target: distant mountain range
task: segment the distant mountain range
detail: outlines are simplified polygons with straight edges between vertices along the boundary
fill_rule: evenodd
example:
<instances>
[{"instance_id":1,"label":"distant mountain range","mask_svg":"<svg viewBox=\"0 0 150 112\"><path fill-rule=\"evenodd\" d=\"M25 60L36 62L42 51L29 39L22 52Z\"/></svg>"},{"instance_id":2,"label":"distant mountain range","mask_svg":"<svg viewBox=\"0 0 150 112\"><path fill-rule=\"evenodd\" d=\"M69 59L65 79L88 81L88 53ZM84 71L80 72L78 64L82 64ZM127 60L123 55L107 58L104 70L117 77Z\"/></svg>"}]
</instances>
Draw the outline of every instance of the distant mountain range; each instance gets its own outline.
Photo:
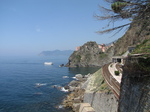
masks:
<instances>
[{"instance_id":1,"label":"distant mountain range","mask_svg":"<svg viewBox=\"0 0 150 112\"><path fill-rule=\"evenodd\" d=\"M43 56L70 56L73 52L73 50L62 50L64 51L59 50L56 50L52 51L43 51L38 55Z\"/></svg>"}]
</instances>

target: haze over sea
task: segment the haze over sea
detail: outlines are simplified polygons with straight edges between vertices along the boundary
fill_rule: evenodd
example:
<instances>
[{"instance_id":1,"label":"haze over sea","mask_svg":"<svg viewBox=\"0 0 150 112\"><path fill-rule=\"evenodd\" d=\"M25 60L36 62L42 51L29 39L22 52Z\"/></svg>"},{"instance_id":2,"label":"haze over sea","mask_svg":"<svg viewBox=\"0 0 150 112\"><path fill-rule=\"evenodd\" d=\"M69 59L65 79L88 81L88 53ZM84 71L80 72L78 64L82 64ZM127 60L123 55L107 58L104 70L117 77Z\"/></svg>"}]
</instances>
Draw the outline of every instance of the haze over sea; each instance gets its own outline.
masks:
<instances>
[{"instance_id":1,"label":"haze over sea","mask_svg":"<svg viewBox=\"0 0 150 112\"><path fill-rule=\"evenodd\" d=\"M46 57L37 56L33 57L0 57L0 108L0 112L68 112L70 111L62 108L57 108L58 106L61 107L60 105L63 100L68 93L57 89L52 87L54 85L60 86L62 87L66 85L71 81L74 80L72 77L79 73L84 74L92 73L96 71L96 68L75 68L59 67L60 64L66 64L68 60L68 56L60 57ZM55 64L49 66L43 65L45 64L43 63L48 61L52 62ZM63 76L68 76L68 78L63 78Z\"/></svg>"}]
</instances>

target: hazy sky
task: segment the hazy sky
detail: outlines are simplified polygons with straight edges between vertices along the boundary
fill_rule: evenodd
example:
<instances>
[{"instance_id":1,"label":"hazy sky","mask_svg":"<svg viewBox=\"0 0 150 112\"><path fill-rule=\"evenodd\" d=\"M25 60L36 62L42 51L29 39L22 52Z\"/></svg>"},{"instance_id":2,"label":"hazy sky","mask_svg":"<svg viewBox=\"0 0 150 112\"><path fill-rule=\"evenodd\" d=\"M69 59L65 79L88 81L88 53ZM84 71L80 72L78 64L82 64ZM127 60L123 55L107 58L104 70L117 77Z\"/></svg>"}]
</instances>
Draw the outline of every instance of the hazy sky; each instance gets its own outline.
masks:
<instances>
[{"instance_id":1,"label":"hazy sky","mask_svg":"<svg viewBox=\"0 0 150 112\"><path fill-rule=\"evenodd\" d=\"M103 25L104 27L107 23L106 22L98 21L92 16L96 13L100 13L99 12L98 4L99 5L105 6L103 0L0 0L0 55L18 55L33 54L37 54L42 51L49 50L57 50L55 49L64 50L74 50L76 46L80 46L89 41L95 41L100 44L103 43L108 43L119 38L119 35L109 38L113 34L101 35L94 32L98 31Z\"/></svg>"}]
</instances>

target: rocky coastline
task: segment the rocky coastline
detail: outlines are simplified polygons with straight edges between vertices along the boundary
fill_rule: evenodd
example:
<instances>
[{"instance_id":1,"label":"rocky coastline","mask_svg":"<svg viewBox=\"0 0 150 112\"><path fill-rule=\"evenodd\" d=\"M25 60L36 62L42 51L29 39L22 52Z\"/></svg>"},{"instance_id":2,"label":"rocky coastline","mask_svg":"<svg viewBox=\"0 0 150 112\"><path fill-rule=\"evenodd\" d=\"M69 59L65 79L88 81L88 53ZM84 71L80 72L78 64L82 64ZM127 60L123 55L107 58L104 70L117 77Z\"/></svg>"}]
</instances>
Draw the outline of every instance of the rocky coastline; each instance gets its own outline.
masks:
<instances>
[{"instance_id":1,"label":"rocky coastline","mask_svg":"<svg viewBox=\"0 0 150 112\"><path fill-rule=\"evenodd\" d=\"M99 70L92 74L84 75L79 74L75 75L76 80L71 81L68 85L63 88L67 89L70 92L66 98L64 100L62 104L64 108L68 108L72 109L73 112L79 112L81 102L82 103L89 103L90 106L94 108L95 112L109 112L107 111L113 112L117 112L118 101L117 100L114 95L110 89L107 85L101 73L102 73L102 69L99 69Z\"/></svg>"},{"instance_id":2,"label":"rocky coastline","mask_svg":"<svg viewBox=\"0 0 150 112\"><path fill-rule=\"evenodd\" d=\"M92 74L84 75L80 74L76 74L78 75L75 75L76 80L71 81L69 84L64 87L66 89L70 92L66 98L64 100L62 104L64 108L71 108L74 112L78 112L79 111L80 103L81 103L83 102L86 85L86 82L88 79Z\"/></svg>"}]
</instances>

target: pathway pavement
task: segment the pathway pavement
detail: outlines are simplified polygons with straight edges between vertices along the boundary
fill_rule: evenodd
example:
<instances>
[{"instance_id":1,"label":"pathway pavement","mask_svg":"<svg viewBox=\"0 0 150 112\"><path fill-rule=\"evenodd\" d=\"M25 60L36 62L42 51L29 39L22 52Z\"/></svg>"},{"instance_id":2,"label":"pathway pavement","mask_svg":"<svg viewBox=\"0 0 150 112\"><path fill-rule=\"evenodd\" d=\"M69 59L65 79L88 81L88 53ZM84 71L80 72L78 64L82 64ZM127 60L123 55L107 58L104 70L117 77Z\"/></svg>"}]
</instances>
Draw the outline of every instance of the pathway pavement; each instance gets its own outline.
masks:
<instances>
[{"instance_id":1,"label":"pathway pavement","mask_svg":"<svg viewBox=\"0 0 150 112\"><path fill-rule=\"evenodd\" d=\"M111 63L108 68L109 71L116 80L120 83L121 83L122 74L120 72L119 76L117 76L115 75L115 71L117 71L116 64L118 63Z\"/></svg>"}]
</instances>

